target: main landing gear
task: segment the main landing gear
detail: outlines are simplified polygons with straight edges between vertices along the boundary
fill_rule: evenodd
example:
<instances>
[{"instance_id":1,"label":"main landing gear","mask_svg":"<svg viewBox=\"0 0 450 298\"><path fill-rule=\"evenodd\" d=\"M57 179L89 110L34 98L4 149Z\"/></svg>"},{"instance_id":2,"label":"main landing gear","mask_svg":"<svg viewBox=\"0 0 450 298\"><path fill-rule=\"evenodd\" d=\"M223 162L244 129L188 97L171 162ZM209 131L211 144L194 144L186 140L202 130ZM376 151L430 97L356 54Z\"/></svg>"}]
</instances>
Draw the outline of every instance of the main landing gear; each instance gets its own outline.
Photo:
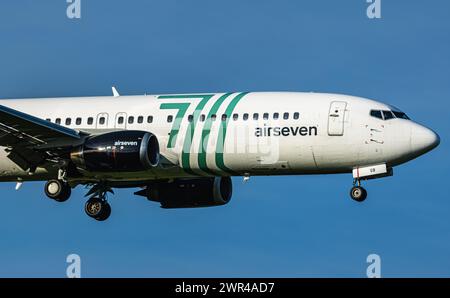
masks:
<instances>
[{"instance_id":1,"label":"main landing gear","mask_svg":"<svg viewBox=\"0 0 450 298\"><path fill-rule=\"evenodd\" d=\"M71 194L71 189L70 185L66 182L62 180L53 179L55 180L50 180L45 184L45 188L44 189L45 193L49 198L59 202L63 202L69 199L69 198Z\"/></svg>"},{"instance_id":2,"label":"main landing gear","mask_svg":"<svg viewBox=\"0 0 450 298\"><path fill-rule=\"evenodd\" d=\"M113 192L111 188L106 185L102 183L92 184L92 186L86 195L91 197L86 202L84 208L85 212L89 217L93 218L98 221L103 221L109 218L111 214L111 207L106 198L106 194L109 192ZM45 193L49 198L54 200L58 202L63 202L68 200L71 194L71 186L62 178L58 177L58 179L53 179L46 182L44 189Z\"/></svg>"},{"instance_id":3,"label":"main landing gear","mask_svg":"<svg viewBox=\"0 0 450 298\"><path fill-rule=\"evenodd\" d=\"M106 198L106 194L109 192L113 193L111 188L101 183L97 183L87 192L86 196L92 196L88 200L85 205L85 212L89 217L93 218L98 221L103 221L109 218L111 211L111 207Z\"/></svg>"},{"instance_id":4,"label":"main landing gear","mask_svg":"<svg viewBox=\"0 0 450 298\"><path fill-rule=\"evenodd\" d=\"M361 185L361 183L359 179L354 179L353 186L351 189L350 194L351 198L356 201L359 202L363 202L367 197L367 192Z\"/></svg>"},{"instance_id":5,"label":"main landing gear","mask_svg":"<svg viewBox=\"0 0 450 298\"><path fill-rule=\"evenodd\" d=\"M99 197L91 197L86 203L84 208L86 213L89 217L93 218L98 221L103 221L109 218L109 217L111 213L111 209L110 205L106 200L103 196L103 198Z\"/></svg>"}]
</instances>

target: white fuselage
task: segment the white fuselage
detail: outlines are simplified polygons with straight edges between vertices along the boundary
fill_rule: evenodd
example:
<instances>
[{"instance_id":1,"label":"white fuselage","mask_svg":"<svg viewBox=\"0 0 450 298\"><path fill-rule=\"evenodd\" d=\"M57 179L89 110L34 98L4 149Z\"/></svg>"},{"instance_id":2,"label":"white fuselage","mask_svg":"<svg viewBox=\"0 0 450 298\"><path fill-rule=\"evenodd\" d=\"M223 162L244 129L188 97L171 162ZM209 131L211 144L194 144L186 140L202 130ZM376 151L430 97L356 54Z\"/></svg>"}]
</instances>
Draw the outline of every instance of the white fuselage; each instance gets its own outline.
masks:
<instances>
[{"instance_id":1,"label":"white fuselage","mask_svg":"<svg viewBox=\"0 0 450 298\"><path fill-rule=\"evenodd\" d=\"M94 134L117 130L137 130L148 131L157 136L160 146L161 155L166 159L166 166L144 172L128 173L90 173L86 179L132 180L200 176L313 174L350 172L356 167L383 164L392 167L412 159L432 149L439 140L434 132L410 120L398 118L386 120L371 116L371 110L394 110L391 106L375 101L352 96L333 94L274 92L256 92L252 93L129 96L109 97L1 100L0 104L73 129ZM40 168L31 176L7 158L4 148L0 149L0 179L4 181L29 180L45 180L51 174L48 169Z\"/></svg>"}]
</instances>

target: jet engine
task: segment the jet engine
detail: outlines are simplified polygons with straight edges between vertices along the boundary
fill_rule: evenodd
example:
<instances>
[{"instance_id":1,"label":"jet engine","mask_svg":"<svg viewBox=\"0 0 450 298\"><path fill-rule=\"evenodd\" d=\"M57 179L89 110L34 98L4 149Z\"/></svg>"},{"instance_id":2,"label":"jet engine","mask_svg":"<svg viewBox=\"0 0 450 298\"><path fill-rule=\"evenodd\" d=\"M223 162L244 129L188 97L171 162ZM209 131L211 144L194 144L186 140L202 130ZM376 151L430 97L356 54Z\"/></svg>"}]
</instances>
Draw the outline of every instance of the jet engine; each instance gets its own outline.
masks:
<instances>
[{"instance_id":1,"label":"jet engine","mask_svg":"<svg viewBox=\"0 0 450 298\"><path fill-rule=\"evenodd\" d=\"M159 165L159 144L156 136L148 132L142 131L117 131L88 137L83 143L72 150L70 156L73 163L79 168L95 172L108 172L112 171L131 172L148 170Z\"/></svg>"},{"instance_id":2,"label":"jet engine","mask_svg":"<svg viewBox=\"0 0 450 298\"><path fill-rule=\"evenodd\" d=\"M215 177L213 178L181 179L177 179L171 182L155 182L146 189L147 198L152 201L160 202L162 208L182 208L205 207L224 205L230 201L232 194L232 182L230 177Z\"/></svg>"}]
</instances>

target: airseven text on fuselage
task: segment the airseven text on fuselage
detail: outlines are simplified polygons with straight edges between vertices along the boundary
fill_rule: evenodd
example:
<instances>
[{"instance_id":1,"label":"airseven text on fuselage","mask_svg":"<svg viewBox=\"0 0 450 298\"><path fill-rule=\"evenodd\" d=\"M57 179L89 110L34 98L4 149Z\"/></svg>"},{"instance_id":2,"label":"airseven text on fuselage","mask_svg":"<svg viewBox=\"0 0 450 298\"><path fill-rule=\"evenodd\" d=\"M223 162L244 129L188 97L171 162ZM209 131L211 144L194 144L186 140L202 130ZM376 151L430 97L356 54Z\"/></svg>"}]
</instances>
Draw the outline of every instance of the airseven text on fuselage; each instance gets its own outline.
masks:
<instances>
[{"instance_id":1,"label":"airseven text on fuselage","mask_svg":"<svg viewBox=\"0 0 450 298\"><path fill-rule=\"evenodd\" d=\"M264 125L264 127L257 127L255 130L255 136L258 137L282 136L317 136L317 127L315 126L288 127L287 126L283 127L278 126L274 127Z\"/></svg>"}]
</instances>

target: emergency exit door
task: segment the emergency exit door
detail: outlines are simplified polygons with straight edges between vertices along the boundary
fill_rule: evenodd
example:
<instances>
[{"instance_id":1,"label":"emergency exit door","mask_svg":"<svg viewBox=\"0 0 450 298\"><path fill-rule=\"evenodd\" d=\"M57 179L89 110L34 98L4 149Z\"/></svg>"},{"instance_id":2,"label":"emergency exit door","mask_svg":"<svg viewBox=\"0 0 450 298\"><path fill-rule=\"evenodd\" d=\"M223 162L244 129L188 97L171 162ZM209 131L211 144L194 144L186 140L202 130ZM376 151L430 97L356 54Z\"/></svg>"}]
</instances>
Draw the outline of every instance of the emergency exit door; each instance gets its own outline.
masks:
<instances>
[{"instance_id":1,"label":"emergency exit door","mask_svg":"<svg viewBox=\"0 0 450 298\"><path fill-rule=\"evenodd\" d=\"M104 129L108 128L108 114L106 113L100 113L97 115L96 124L96 128L99 129Z\"/></svg>"},{"instance_id":2,"label":"emergency exit door","mask_svg":"<svg viewBox=\"0 0 450 298\"><path fill-rule=\"evenodd\" d=\"M333 136L342 136L344 133L344 121L347 103L342 101L333 101L330 105L328 120L328 135Z\"/></svg>"},{"instance_id":3,"label":"emergency exit door","mask_svg":"<svg viewBox=\"0 0 450 298\"><path fill-rule=\"evenodd\" d=\"M120 112L116 114L115 124L115 128L124 129L126 129L127 118L127 114L123 112Z\"/></svg>"}]
</instances>

